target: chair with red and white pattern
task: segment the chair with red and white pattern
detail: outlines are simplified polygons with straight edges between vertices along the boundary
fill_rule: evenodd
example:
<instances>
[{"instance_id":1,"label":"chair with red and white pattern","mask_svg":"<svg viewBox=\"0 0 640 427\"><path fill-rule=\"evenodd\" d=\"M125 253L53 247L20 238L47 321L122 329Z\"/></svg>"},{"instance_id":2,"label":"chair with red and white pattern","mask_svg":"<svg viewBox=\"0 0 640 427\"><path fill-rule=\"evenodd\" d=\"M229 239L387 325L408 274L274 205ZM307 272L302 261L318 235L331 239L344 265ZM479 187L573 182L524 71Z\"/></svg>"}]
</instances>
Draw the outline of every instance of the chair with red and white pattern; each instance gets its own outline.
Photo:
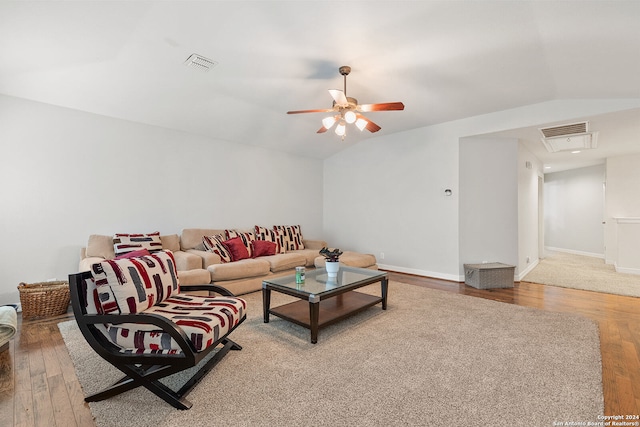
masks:
<instances>
[{"instance_id":1,"label":"chair with red and white pattern","mask_svg":"<svg viewBox=\"0 0 640 427\"><path fill-rule=\"evenodd\" d=\"M88 402L103 400L140 386L144 387L178 409L189 409L192 405L185 397L212 368L231 350L241 350L241 346L229 339L229 334L246 319L246 302L222 287L210 284L181 286L171 251L158 251L121 259L107 260L93 265L91 271L69 275L72 305L77 323L85 339L100 356L126 375L105 390L84 398ZM174 391L158 380L167 376L200 365L202 365L179 390ZM211 296L194 296L183 292L207 290Z\"/></svg>"}]
</instances>

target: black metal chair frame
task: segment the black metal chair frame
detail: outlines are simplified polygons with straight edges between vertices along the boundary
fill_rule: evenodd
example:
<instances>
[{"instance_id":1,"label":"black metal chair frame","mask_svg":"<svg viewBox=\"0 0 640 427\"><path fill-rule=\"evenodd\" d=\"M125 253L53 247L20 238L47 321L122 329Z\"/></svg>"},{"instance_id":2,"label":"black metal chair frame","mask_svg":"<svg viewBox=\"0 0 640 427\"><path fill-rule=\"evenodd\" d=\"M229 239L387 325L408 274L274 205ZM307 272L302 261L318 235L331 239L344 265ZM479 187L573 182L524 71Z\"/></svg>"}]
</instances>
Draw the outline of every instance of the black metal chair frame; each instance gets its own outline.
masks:
<instances>
[{"instance_id":1,"label":"black metal chair frame","mask_svg":"<svg viewBox=\"0 0 640 427\"><path fill-rule=\"evenodd\" d=\"M192 405L185 397L220 360L231 350L241 350L242 347L227 337L246 319L246 314L235 327L217 341L198 353L185 333L180 327L162 316L142 313L130 314L88 314L86 310L87 304L86 297L85 280L91 277L91 272L83 272L69 275L70 293L72 306L78 326L90 346L104 359L126 375L104 390L86 397L85 401L90 402L101 401L140 386L144 387L178 409L190 409ZM121 324L124 323L152 324L170 334L182 351L178 354L144 354L122 353L120 348L107 339L101 331L96 328L96 324ZM175 391L160 382L159 379L196 366L217 348L217 352L196 371L179 390ZM201 285L181 285L181 292L204 290L211 291L224 296L235 296L225 288L212 284Z\"/></svg>"}]
</instances>

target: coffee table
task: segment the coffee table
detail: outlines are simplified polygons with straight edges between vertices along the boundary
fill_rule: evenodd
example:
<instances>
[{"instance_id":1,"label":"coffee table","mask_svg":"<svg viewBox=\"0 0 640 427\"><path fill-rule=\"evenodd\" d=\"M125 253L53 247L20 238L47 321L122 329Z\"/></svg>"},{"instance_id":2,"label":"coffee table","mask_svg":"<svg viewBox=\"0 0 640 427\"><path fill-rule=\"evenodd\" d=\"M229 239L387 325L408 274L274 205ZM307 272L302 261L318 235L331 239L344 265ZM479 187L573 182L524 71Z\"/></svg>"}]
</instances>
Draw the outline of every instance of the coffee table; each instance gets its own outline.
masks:
<instances>
[{"instance_id":1,"label":"coffee table","mask_svg":"<svg viewBox=\"0 0 640 427\"><path fill-rule=\"evenodd\" d=\"M376 270L341 266L335 278L329 277L325 269L321 268L306 271L306 276L304 284L297 284L295 275L291 275L264 280L262 286L264 323L269 323L269 318L271 314L309 329L311 336L311 343L317 343L319 329L328 326L377 304L382 302L382 309L386 310L387 304L388 282L388 273ZM298 301L271 308L271 290L296 297ZM381 282L381 296L377 296L355 291L357 289L377 282Z\"/></svg>"}]
</instances>

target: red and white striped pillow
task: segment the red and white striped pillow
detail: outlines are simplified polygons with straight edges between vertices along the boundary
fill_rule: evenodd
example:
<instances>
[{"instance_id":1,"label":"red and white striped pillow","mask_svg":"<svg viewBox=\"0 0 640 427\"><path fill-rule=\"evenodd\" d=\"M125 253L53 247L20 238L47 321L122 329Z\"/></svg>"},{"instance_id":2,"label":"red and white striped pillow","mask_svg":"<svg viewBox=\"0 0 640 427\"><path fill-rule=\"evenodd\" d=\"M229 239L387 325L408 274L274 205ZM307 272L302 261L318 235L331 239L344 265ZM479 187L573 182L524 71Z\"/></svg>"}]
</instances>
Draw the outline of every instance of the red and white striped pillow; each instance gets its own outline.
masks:
<instances>
[{"instance_id":1,"label":"red and white striped pillow","mask_svg":"<svg viewBox=\"0 0 640 427\"><path fill-rule=\"evenodd\" d=\"M284 243L284 235L280 233L276 230L258 226L256 224L255 229L256 240L262 240L272 242L276 244L276 253L286 253L286 247Z\"/></svg>"},{"instance_id":2,"label":"red and white striped pillow","mask_svg":"<svg viewBox=\"0 0 640 427\"><path fill-rule=\"evenodd\" d=\"M157 251L163 249L162 243L159 232L158 232L144 234L140 233L134 234L116 233L113 239L115 256L121 255L130 252L143 249L146 249L150 251Z\"/></svg>"},{"instance_id":3,"label":"red and white striped pillow","mask_svg":"<svg viewBox=\"0 0 640 427\"><path fill-rule=\"evenodd\" d=\"M284 242L287 251L290 250L299 250L304 249L303 238L300 225L295 225L293 226L274 226L274 229L284 236Z\"/></svg>"},{"instance_id":4,"label":"red and white striped pillow","mask_svg":"<svg viewBox=\"0 0 640 427\"><path fill-rule=\"evenodd\" d=\"M203 236L202 242L206 250L207 250L218 255L223 263L227 263L232 261L231 255L223 243L227 237L221 234L216 235L208 236Z\"/></svg>"}]
</instances>

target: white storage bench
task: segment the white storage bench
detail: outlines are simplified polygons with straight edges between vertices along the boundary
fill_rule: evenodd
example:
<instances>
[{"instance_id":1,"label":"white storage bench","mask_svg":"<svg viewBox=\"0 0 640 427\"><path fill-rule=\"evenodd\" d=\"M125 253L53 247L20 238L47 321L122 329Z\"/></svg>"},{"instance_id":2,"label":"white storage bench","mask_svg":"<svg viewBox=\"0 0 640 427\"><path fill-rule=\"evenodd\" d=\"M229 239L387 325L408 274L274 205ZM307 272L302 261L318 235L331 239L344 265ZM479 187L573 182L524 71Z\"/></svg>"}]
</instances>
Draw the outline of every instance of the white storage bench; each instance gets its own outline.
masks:
<instances>
[{"instance_id":1,"label":"white storage bench","mask_svg":"<svg viewBox=\"0 0 640 427\"><path fill-rule=\"evenodd\" d=\"M481 264L464 264L465 278L465 284L478 289L505 288L512 288L514 285L514 278L515 266L512 266L500 263L485 263Z\"/></svg>"}]
</instances>

